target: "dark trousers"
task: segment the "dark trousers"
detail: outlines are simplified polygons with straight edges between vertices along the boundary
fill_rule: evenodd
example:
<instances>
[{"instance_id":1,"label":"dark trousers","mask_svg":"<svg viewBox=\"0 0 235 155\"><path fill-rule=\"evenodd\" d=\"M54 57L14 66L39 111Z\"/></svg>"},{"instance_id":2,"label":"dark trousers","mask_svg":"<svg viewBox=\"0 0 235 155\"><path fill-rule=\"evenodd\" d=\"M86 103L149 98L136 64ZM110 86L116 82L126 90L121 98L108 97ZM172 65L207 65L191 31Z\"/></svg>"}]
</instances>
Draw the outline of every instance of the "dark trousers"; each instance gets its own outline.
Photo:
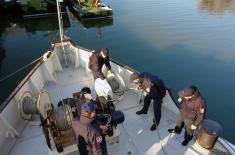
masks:
<instances>
[{"instance_id":1,"label":"dark trousers","mask_svg":"<svg viewBox=\"0 0 235 155\"><path fill-rule=\"evenodd\" d=\"M160 125L159 124L161 117L161 109L162 99L154 99L153 105L154 111L154 116L153 121L155 120L156 125ZM152 97L151 99L150 95L146 95L144 99L144 105L142 109L143 112L147 112L151 102Z\"/></svg>"}]
</instances>

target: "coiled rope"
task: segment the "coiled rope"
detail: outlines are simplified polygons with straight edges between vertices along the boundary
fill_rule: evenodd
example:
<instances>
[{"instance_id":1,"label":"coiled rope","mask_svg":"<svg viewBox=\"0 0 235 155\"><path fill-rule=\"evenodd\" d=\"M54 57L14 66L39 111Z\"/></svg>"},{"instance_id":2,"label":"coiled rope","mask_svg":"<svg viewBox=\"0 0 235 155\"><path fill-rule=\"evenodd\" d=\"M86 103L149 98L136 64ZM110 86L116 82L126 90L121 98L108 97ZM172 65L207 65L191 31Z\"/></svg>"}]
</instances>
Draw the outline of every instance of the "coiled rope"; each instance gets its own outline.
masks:
<instances>
[{"instance_id":1,"label":"coiled rope","mask_svg":"<svg viewBox=\"0 0 235 155\"><path fill-rule=\"evenodd\" d=\"M38 114L39 113L34 100L30 100L32 99L28 96L27 96L23 99L22 104L22 109L24 113L28 115L29 114Z\"/></svg>"},{"instance_id":2,"label":"coiled rope","mask_svg":"<svg viewBox=\"0 0 235 155\"><path fill-rule=\"evenodd\" d=\"M57 126L60 131L66 131L66 130L71 128L72 121L73 115L72 117L72 112L69 106L65 104L64 105L57 108L53 110L51 115L50 118L51 120L55 121L55 125Z\"/></svg>"}]
</instances>

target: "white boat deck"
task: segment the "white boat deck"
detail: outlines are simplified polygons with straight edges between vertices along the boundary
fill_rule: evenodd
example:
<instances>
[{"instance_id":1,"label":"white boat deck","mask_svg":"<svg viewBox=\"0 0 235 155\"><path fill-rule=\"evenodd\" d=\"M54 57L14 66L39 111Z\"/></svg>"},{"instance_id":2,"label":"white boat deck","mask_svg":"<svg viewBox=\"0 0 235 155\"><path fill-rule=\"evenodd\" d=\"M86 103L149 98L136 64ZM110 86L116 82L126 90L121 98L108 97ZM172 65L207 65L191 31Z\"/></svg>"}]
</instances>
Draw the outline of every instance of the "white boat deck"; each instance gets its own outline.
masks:
<instances>
[{"instance_id":1,"label":"white boat deck","mask_svg":"<svg viewBox=\"0 0 235 155\"><path fill-rule=\"evenodd\" d=\"M136 115L135 112L141 109L143 103L139 104L139 93L131 90L125 92L123 100L116 105L116 109L123 111L125 116L125 120L123 124L117 126L120 133L119 142L108 146L108 153L111 155L157 155L155 154L164 155L178 155L211 154L220 154L227 151L223 148L222 152L214 151L210 151L200 148L193 139L186 148L180 145L183 140L184 131L179 135L173 134L169 134L167 130L175 126L175 122L176 114L170 111L163 106L162 109L162 116L160 124L155 132L149 130L152 124L153 112L151 105L147 115ZM94 78L83 69L64 68L64 71L56 73L56 78L60 87L54 83L47 83L47 84L45 89L50 93L53 103L56 107L58 102L63 98L72 97L73 93L80 91L82 87L87 86L92 89L92 96L95 97L94 84ZM60 154L55 151L51 151L47 146L43 133L39 125L35 125L27 124L14 146L10 151L10 155L51 155ZM76 154L80 154L76 151L71 151L68 155ZM221 149L222 147L217 141L216 147ZM71 148L76 150L76 144ZM70 152L68 147L65 151ZM66 153L60 153L61 155Z\"/></svg>"}]
</instances>

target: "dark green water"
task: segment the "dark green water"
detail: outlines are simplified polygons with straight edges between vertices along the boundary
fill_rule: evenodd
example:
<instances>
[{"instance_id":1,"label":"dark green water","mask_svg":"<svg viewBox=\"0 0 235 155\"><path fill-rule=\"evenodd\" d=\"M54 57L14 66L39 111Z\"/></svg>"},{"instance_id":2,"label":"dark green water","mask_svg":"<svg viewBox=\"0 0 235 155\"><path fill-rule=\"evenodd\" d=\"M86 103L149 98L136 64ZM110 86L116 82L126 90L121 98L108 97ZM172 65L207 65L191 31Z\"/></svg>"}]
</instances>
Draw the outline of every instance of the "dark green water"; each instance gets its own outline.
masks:
<instances>
[{"instance_id":1,"label":"dark green water","mask_svg":"<svg viewBox=\"0 0 235 155\"><path fill-rule=\"evenodd\" d=\"M117 1L106 1L113 8L114 14L113 21L98 23L92 23L86 28L74 18L70 22L65 29L65 35L69 36L77 43L86 48L95 49L106 47L110 49L111 58L130 66L139 71L147 71L157 75L162 78L175 94L185 86L192 84L196 85L206 99L208 108L207 117L217 121L223 126L224 130L223 136L231 142L235 144L235 136L234 132L235 124L233 119L235 118L235 96L234 92L235 84L235 42L235 0L184 0L180 1L172 0L148 0L144 1L128 0L129 1L121 0ZM50 37L47 30L55 29L56 22L50 18L46 23L42 24L45 19L38 22L32 21L26 21L19 17L11 16L7 17L1 17L1 31L0 46L5 49L5 52L1 52L0 75L1 78L38 57L50 47ZM25 75L26 71L6 81L0 83L1 101L12 91L17 84Z\"/></svg>"}]
</instances>

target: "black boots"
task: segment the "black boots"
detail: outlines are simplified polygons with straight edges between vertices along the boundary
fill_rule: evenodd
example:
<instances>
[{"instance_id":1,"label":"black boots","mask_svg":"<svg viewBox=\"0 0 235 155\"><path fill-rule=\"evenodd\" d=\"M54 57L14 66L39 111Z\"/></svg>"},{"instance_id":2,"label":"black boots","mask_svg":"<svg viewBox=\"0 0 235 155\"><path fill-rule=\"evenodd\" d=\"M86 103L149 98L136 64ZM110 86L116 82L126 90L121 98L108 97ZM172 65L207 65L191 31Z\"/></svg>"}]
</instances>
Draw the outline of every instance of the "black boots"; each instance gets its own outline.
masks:
<instances>
[{"instance_id":1,"label":"black boots","mask_svg":"<svg viewBox=\"0 0 235 155\"><path fill-rule=\"evenodd\" d=\"M173 129L168 129L169 134L170 133L173 133L180 134L182 130L182 129L177 126Z\"/></svg>"},{"instance_id":2,"label":"black boots","mask_svg":"<svg viewBox=\"0 0 235 155\"><path fill-rule=\"evenodd\" d=\"M192 140L193 136L192 135L188 135L186 131L185 130L184 140L181 144L184 146L185 146L190 142L188 141ZM180 134L182 130L182 128L180 128L177 126L173 129L168 129L168 130L169 133L173 133Z\"/></svg>"},{"instance_id":3,"label":"black boots","mask_svg":"<svg viewBox=\"0 0 235 155\"><path fill-rule=\"evenodd\" d=\"M151 126L150 130L152 131L156 130L157 126L155 123Z\"/></svg>"},{"instance_id":4,"label":"black boots","mask_svg":"<svg viewBox=\"0 0 235 155\"><path fill-rule=\"evenodd\" d=\"M183 142L181 144L184 146L186 146L191 139L192 141L193 136L192 135L188 135L186 131L185 134L184 138L185 138Z\"/></svg>"},{"instance_id":5,"label":"black boots","mask_svg":"<svg viewBox=\"0 0 235 155\"><path fill-rule=\"evenodd\" d=\"M147 114L147 112L143 110L139 110L141 111L137 111L136 114L138 115L143 114Z\"/></svg>"}]
</instances>

